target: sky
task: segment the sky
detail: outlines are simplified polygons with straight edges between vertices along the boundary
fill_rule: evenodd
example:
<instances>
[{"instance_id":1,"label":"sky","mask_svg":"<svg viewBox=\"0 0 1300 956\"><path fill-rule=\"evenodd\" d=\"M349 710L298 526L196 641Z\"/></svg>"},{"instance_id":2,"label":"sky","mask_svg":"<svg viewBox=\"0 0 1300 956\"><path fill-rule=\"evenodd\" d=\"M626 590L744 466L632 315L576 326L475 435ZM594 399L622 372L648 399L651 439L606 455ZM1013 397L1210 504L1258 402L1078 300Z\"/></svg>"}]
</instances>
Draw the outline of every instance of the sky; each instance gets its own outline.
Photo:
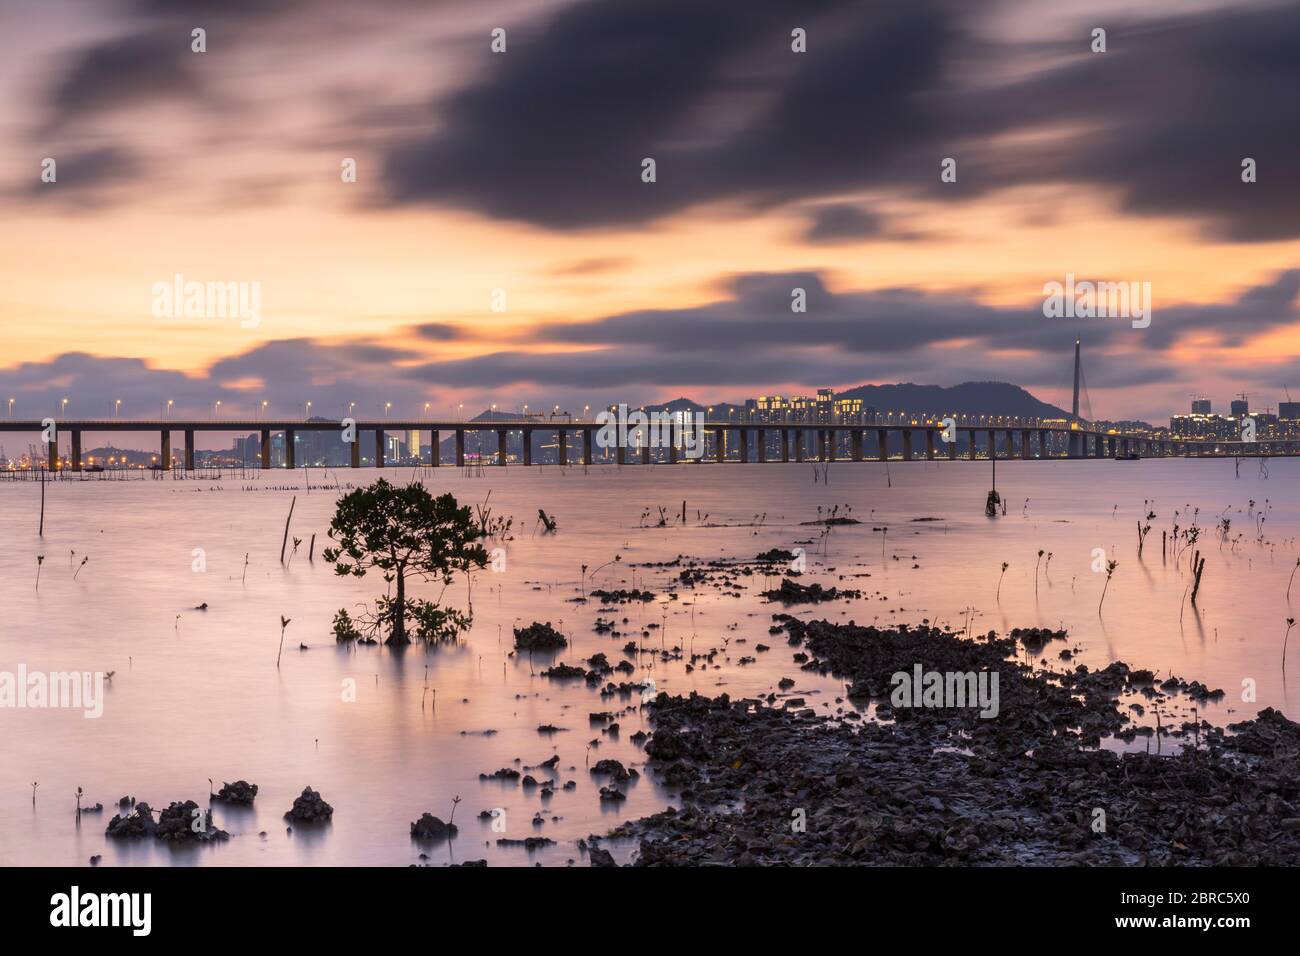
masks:
<instances>
[{"instance_id":1,"label":"sky","mask_svg":"<svg viewBox=\"0 0 1300 956\"><path fill-rule=\"evenodd\" d=\"M0 392L18 418L39 418L61 407L75 417L157 417L170 399L178 413L248 417L265 401L272 414L371 415L466 411L638 404L686 395L708 404L870 383L1008 380L1068 409L1074 337L1079 336L1094 417L1163 421L1203 393L1221 410L1241 391L1260 409L1278 404L1300 375L1300 4L1028 0L367 0L4 0L0 15ZM1044 286L1075 280L1150 283L1151 322L1044 315ZM158 300L179 274L184 282L236 283L258 294L256 316L163 309ZM792 290L803 289L806 311L792 311Z\"/></svg>"}]
</instances>

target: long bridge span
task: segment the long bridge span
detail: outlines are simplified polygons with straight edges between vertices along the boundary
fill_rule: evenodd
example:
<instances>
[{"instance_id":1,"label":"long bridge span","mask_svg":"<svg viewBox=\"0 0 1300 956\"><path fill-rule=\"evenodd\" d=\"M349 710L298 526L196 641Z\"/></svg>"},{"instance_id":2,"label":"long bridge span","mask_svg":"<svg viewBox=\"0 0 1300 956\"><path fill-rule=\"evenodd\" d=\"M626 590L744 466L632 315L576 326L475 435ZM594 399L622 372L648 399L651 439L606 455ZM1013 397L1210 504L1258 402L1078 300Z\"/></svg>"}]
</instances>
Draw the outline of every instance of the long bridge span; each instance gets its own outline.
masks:
<instances>
[{"instance_id":1,"label":"long bridge span","mask_svg":"<svg viewBox=\"0 0 1300 956\"><path fill-rule=\"evenodd\" d=\"M297 467L297 438L306 433L335 433L350 446L351 466L383 467L399 463L388 459L387 433L429 434L432 456L424 465L466 464L466 436L496 435L495 449L486 459L504 467L512 440L517 448L516 463L533 465L534 437L554 436L558 463L674 464L691 462L749 463L1017 458L1027 460L1092 459L1122 457L1278 457L1300 455L1300 440L1262 438L1253 442L1194 440L1162 435L1119 433L1076 421L1001 419L973 422L927 418L899 421L863 415L852 421L804 422L675 421L661 428L663 441L634 432L628 441L604 446L598 438L605 423L597 420L518 419L497 421L363 420L340 422L324 420L165 420L91 419L0 420L0 434L38 435L46 450L45 468L78 472L89 466L82 452L82 437L88 433L156 433L159 437L158 468L194 470L196 436L202 433L235 433L260 436L260 467L272 468L272 435L282 435L281 467ZM444 462L439 439L454 435L454 457ZM183 443L174 451L171 436L180 432ZM60 440L66 437L68 452L60 457Z\"/></svg>"}]
</instances>

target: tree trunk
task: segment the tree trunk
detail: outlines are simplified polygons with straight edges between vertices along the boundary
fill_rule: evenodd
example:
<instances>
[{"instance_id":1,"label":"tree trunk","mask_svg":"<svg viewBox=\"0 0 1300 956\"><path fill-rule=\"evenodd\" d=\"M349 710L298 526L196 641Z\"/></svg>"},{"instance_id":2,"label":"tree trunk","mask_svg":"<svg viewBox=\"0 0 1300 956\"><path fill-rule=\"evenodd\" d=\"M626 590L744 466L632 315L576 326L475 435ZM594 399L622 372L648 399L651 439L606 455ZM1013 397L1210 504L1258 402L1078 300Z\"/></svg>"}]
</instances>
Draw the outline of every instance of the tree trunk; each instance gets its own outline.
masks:
<instances>
[{"instance_id":1,"label":"tree trunk","mask_svg":"<svg viewBox=\"0 0 1300 956\"><path fill-rule=\"evenodd\" d=\"M396 595L393 604L393 620L390 635L385 643L392 644L409 644L405 629L405 592L404 569L398 568L396 575Z\"/></svg>"}]
</instances>

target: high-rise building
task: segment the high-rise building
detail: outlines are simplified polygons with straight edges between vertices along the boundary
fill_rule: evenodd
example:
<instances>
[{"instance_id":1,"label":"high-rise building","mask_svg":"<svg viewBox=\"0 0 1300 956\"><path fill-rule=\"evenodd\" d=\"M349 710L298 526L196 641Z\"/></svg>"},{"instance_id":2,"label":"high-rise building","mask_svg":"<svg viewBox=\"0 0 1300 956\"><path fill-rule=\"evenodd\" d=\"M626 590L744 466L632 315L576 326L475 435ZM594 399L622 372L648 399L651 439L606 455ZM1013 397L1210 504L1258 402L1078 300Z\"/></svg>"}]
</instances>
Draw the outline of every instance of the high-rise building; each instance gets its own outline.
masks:
<instances>
[{"instance_id":1,"label":"high-rise building","mask_svg":"<svg viewBox=\"0 0 1300 956\"><path fill-rule=\"evenodd\" d=\"M1300 402L1292 402L1288 401L1279 403L1278 417L1282 420L1300 420Z\"/></svg>"},{"instance_id":2,"label":"high-rise building","mask_svg":"<svg viewBox=\"0 0 1300 956\"><path fill-rule=\"evenodd\" d=\"M1249 414L1249 404L1248 400L1242 399L1233 399L1230 405L1230 416L1237 417L1245 416Z\"/></svg>"},{"instance_id":3,"label":"high-rise building","mask_svg":"<svg viewBox=\"0 0 1300 956\"><path fill-rule=\"evenodd\" d=\"M1191 412L1195 415L1209 415L1212 411L1212 407L1211 400L1207 399L1194 399L1191 404Z\"/></svg>"}]
</instances>

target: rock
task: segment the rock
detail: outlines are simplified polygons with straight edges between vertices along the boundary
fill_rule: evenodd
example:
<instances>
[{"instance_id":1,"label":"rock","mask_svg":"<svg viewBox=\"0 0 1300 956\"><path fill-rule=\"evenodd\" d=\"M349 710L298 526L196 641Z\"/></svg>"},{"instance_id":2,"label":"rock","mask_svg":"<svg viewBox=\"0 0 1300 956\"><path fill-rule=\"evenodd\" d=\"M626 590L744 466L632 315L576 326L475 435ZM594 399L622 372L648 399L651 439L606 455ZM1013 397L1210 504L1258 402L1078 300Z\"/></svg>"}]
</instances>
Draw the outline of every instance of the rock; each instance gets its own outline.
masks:
<instances>
[{"instance_id":1,"label":"rock","mask_svg":"<svg viewBox=\"0 0 1300 956\"><path fill-rule=\"evenodd\" d=\"M118 839L126 838L131 839L154 835L158 824L153 820L151 810L147 803L141 802L134 805L134 811L127 815L115 815L109 823L105 832L108 837Z\"/></svg>"},{"instance_id":2,"label":"rock","mask_svg":"<svg viewBox=\"0 0 1300 956\"><path fill-rule=\"evenodd\" d=\"M612 855L607 851L601 848L593 847L588 850L591 867L616 867L617 865Z\"/></svg>"},{"instance_id":3,"label":"rock","mask_svg":"<svg viewBox=\"0 0 1300 956\"><path fill-rule=\"evenodd\" d=\"M599 761L591 768L591 773L602 774L608 774L615 781L622 782L628 780L631 776L628 771L619 760L606 758Z\"/></svg>"},{"instance_id":4,"label":"rock","mask_svg":"<svg viewBox=\"0 0 1300 956\"><path fill-rule=\"evenodd\" d=\"M306 823L327 821L332 818L333 807L322 799L320 794L309 787L304 788L302 794L294 800L292 808L283 815L285 819L301 823Z\"/></svg>"},{"instance_id":5,"label":"rock","mask_svg":"<svg viewBox=\"0 0 1300 956\"><path fill-rule=\"evenodd\" d=\"M444 822L426 811L419 820L411 823L410 832L413 839L428 841L433 840L447 839L455 836L458 832L458 828L453 824Z\"/></svg>"},{"instance_id":6,"label":"rock","mask_svg":"<svg viewBox=\"0 0 1300 956\"><path fill-rule=\"evenodd\" d=\"M229 839L229 833L214 826L211 811L200 809L195 801L172 802L166 809L160 812L157 828L155 834L158 839L173 843L203 843Z\"/></svg>"},{"instance_id":7,"label":"rock","mask_svg":"<svg viewBox=\"0 0 1300 956\"><path fill-rule=\"evenodd\" d=\"M258 786L241 779L231 783L223 782L223 785L217 793L211 795L210 799L240 806L252 806L258 790Z\"/></svg>"},{"instance_id":8,"label":"rock","mask_svg":"<svg viewBox=\"0 0 1300 956\"><path fill-rule=\"evenodd\" d=\"M568 642L564 635L554 629L549 622L544 624L535 621L526 628L514 628L515 648L527 650L550 650L561 649L567 646Z\"/></svg>"}]
</instances>

